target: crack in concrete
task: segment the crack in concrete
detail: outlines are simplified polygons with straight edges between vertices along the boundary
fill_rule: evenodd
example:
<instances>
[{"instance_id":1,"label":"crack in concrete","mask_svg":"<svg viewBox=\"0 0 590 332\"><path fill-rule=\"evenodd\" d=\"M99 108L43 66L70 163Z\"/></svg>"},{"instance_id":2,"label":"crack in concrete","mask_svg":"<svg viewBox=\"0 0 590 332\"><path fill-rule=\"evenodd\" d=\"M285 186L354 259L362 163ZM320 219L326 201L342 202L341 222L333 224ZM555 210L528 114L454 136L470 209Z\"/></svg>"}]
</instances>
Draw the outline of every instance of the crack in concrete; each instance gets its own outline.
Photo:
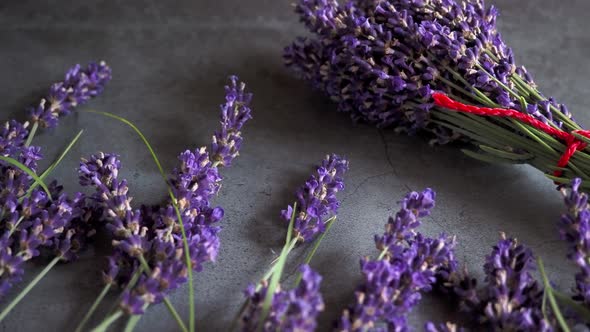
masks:
<instances>
[{"instance_id":1,"label":"crack in concrete","mask_svg":"<svg viewBox=\"0 0 590 332\"><path fill-rule=\"evenodd\" d=\"M388 144L385 136L383 130L379 129L378 128L378 132L384 147L384 149L385 157L389 165L397 179L400 180L401 184L409 191L412 191L410 187L406 184L400 176L389 154L389 146Z\"/></svg>"}]
</instances>

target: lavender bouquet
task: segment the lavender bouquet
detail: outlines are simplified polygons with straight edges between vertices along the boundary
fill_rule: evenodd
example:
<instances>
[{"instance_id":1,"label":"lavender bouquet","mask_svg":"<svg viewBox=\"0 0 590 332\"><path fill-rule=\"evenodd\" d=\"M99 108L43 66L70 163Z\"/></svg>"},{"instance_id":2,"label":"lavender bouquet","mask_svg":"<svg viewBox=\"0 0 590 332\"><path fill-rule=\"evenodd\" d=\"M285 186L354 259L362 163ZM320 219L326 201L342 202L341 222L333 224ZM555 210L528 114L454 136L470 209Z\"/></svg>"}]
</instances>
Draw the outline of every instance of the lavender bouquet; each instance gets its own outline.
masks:
<instances>
[{"instance_id":1,"label":"lavender bouquet","mask_svg":"<svg viewBox=\"0 0 590 332\"><path fill-rule=\"evenodd\" d=\"M299 38L284 50L285 63L293 72L330 97L337 105L339 111L349 112L354 120L364 121L382 127L394 127L397 131L409 133L425 132L430 134L434 143L443 144L458 140L472 144L476 149L463 150L468 155L488 162L527 163L543 172L557 183L569 183L575 176L587 181L590 176L590 156L586 150L588 132L582 130L565 106L539 92L531 76L524 67L516 64L511 50L503 41L496 27L497 10L493 7L487 8L482 0L457 1L453 0L353 0L341 5L335 0L298 0L294 9L313 36ZM459 112L458 102L494 108L485 112ZM436 93L442 93L454 100L432 100ZM520 118L502 113L506 108L520 114ZM582 186L589 187L589 182L584 180Z\"/></svg>"}]
</instances>

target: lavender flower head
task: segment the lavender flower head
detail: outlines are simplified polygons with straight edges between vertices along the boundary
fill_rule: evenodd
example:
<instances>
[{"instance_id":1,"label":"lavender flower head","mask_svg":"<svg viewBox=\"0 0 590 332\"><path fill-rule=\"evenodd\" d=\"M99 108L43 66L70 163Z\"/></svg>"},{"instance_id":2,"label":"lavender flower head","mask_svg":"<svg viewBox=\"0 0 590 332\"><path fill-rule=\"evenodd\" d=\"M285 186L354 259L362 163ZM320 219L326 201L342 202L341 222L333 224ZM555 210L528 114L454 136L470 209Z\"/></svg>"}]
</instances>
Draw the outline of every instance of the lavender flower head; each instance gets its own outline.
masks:
<instances>
[{"instance_id":1,"label":"lavender flower head","mask_svg":"<svg viewBox=\"0 0 590 332\"><path fill-rule=\"evenodd\" d=\"M271 305L269 314L263 324L263 331L314 331L317 326L316 321L317 317L324 309L324 305L322 297L319 291L321 280L321 276L306 265L301 265L300 270L302 276L301 281L294 289L288 290L283 290L278 287L275 291ZM267 285L262 286L258 291L254 285L250 285L244 294L248 299L248 306L241 317L242 327L242 331L255 331L259 325L260 317L262 313L262 308L267 292Z\"/></svg>"},{"instance_id":2,"label":"lavender flower head","mask_svg":"<svg viewBox=\"0 0 590 332\"><path fill-rule=\"evenodd\" d=\"M377 236L375 240L377 247L383 254L377 259L361 258L361 270L363 274L363 281L355 293L356 301L345 310L336 324L336 331L359 331L387 329L393 331L404 331L408 330L406 316L421 299L421 293L431 290L439 270L451 268L455 264L454 253L455 239L442 234L436 238L427 238L414 230L420 223L418 218L428 215L434 204L435 193L429 188L420 193L411 192L400 202L401 208L394 218L389 218L384 236Z\"/></svg>"},{"instance_id":3,"label":"lavender flower head","mask_svg":"<svg viewBox=\"0 0 590 332\"><path fill-rule=\"evenodd\" d=\"M485 283L482 288L477 289L477 280L473 278L464 270L451 269L445 276L444 284L459 303L459 310L468 314L473 323L485 329L507 331L553 331L556 323L551 316L546 317L542 311L543 290L532 274L535 262L532 252L529 248L519 243L516 239L508 238L503 232L500 239L487 257L484 265Z\"/></svg>"},{"instance_id":4,"label":"lavender flower head","mask_svg":"<svg viewBox=\"0 0 590 332\"><path fill-rule=\"evenodd\" d=\"M576 286L576 299L580 300L590 306L590 208L588 204L588 195L580 191L581 179L577 178L572 181L570 188L562 188L562 191L567 212L562 215L559 225L559 229L562 239L567 242L568 258L574 262L579 267L579 271L575 274Z\"/></svg>"},{"instance_id":5,"label":"lavender flower head","mask_svg":"<svg viewBox=\"0 0 590 332\"><path fill-rule=\"evenodd\" d=\"M83 70L79 64L73 67L66 73L64 81L53 84L50 89L48 96L40 101L38 106L30 110L30 117L33 123L38 123L43 127L51 128L56 126L58 121L59 117L69 114L76 106L81 105L102 92L106 84L111 78L111 68L103 61L99 63L91 63Z\"/></svg>"},{"instance_id":6,"label":"lavender flower head","mask_svg":"<svg viewBox=\"0 0 590 332\"><path fill-rule=\"evenodd\" d=\"M317 168L317 174L312 175L305 184L296 193L298 204L293 228L295 236L304 242L311 241L316 235L325 231L327 217L332 214L336 214L339 206L339 202L335 195L344 188L343 175L348 169L348 161L336 155L332 154L327 156L323 161L321 166ZM283 219L289 222L294 212L293 208L290 204L286 209L281 212Z\"/></svg>"},{"instance_id":7,"label":"lavender flower head","mask_svg":"<svg viewBox=\"0 0 590 332\"><path fill-rule=\"evenodd\" d=\"M495 245L492 252L486 259L484 269L487 284L485 298L486 304L484 308L484 315L481 320L495 329L504 330L533 331L552 331L551 325L545 319L541 310L543 291L531 273L534 268L534 257L530 249L518 243L516 239L508 239L502 232L500 241Z\"/></svg>"},{"instance_id":8,"label":"lavender flower head","mask_svg":"<svg viewBox=\"0 0 590 332\"><path fill-rule=\"evenodd\" d=\"M251 118L251 110L249 106L253 94L245 92L245 83L239 82L237 76L230 76L231 85L225 87L226 93L226 102L221 105L221 129L215 132L212 140L211 149L211 158L214 163L224 166L230 166L233 159L238 156L242 141L241 130L242 126Z\"/></svg>"}]
</instances>

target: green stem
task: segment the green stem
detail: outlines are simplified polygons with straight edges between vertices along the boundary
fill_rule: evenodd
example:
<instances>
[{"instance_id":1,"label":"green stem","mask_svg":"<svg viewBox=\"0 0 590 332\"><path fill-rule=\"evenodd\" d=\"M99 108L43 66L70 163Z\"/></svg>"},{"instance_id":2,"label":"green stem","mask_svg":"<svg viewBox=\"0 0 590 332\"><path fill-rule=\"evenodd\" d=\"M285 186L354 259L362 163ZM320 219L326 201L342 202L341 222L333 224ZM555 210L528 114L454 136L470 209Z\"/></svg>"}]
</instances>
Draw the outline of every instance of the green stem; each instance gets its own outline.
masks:
<instances>
[{"instance_id":1,"label":"green stem","mask_svg":"<svg viewBox=\"0 0 590 332\"><path fill-rule=\"evenodd\" d=\"M75 332L81 332L84 327L88 321L92 316L110 289L110 288L112 284L108 283L103 288L99 295L95 300L85 315L82 320L78 325L75 330Z\"/></svg>"},{"instance_id":2,"label":"green stem","mask_svg":"<svg viewBox=\"0 0 590 332\"><path fill-rule=\"evenodd\" d=\"M115 302L111 305L110 309L108 310L109 314L112 314L118 310L118 307L122 299L123 294L126 292L131 290L131 289L136 283L143 272L143 268L141 267L136 270L127 284L121 293L117 298Z\"/></svg>"},{"instance_id":3,"label":"green stem","mask_svg":"<svg viewBox=\"0 0 590 332\"><path fill-rule=\"evenodd\" d=\"M105 332L110 325L119 319L123 315L122 311L119 310L109 316L99 325L90 331L93 332Z\"/></svg>"},{"instance_id":4,"label":"green stem","mask_svg":"<svg viewBox=\"0 0 590 332\"><path fill-rule=\"evenodd\" d=\"M325 236L329 231L336 220L337 218L338 217L334 216L332 217L326 221L326 228L324 232L314 241L314 244L311 250L307 256L304 262L304 264L309 265L320 245L320 244ZM300 282L302 277L301 272L297 277L294 283L295 287L297 287Z\"/></svg>"},{"instance_id":5,"label":"green stem","mask_svg":"<svg viewBox=\"0 0 590 332\"><path fill-rule=\"evenodd\" d=\"M126 325L124 329L124 332L132 332L139 321L143 315L131 315L128 320ZM143 307L144 313L150 305L147 302Z\"/></svg>"},{"instance_id":6,"label":"green stem","mask_svg":"<svg viewBox=\"0 0 590 332\"><path fill-rule=\"evenodd\" d=\"M10 302L0 314L0 323L4 319L13 308L29 293L33 288L62 258L62 256L58 256L53 259L29 284Z\"/></svg>"},{"instance_id":7,"label":"green stem","mask_svg":"<svg viewBox=\"0 0 590 332\"><path fill-rule=\"evenodd\" d=\"M559 324L561 328L564 332L571 332L560 310L552 291L552 288L547 277L541 257L537 257L537 262L539 267L539 271L542 277L544 286L544 291L546 294L553 313Z\"/></svg>"},{"instance_id":8,"label":"green stem","mask_svg":"<svg viewBox=\"0 0 590 332\"><path fill-rule=\"evenodd\" d=\"M30 146L38 128L38 122L34 122L28 136L26 141L25 144L26 147Z\"/></svg>"}]
</instances>

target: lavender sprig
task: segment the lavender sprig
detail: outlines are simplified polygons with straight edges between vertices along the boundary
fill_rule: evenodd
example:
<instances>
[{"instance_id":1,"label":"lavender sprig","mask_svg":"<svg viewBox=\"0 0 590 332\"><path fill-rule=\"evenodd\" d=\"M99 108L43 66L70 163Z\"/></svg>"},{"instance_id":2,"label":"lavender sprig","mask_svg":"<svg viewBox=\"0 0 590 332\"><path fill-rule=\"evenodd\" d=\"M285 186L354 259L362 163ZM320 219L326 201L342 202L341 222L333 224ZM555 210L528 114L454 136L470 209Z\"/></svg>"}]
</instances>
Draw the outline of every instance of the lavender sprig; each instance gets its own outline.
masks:
<instances>
[{"instance_id":1,"label":"lavender sprig","mask_svg":"<svg viewBox=\"0 0 590 332\"><path fill-rule=\"evenodd\" d=\"M559 231L561 236L566 242L568 246L568 258L574 262L579 267L579 271L575 274L576 286L576 299L583 301L586 305L590 305L590 208L588 204L588 194L580 192L581 180L578 178L573 180L570 189L562 188L562 191L567 212L562 215L559 225Z\"/></svg>"},{"instance_id":2,"label":"lavender sprig","mask_svg":"<svg viewBox=\"0 0 590 332\"><path fill-rule=\"evenodd\" d=\"M289 221L294 212L296 216L294 227L294 236L303 242L307 242L314 238L316 235L325 231L328 216L336 214L339 206L339 202L335 195L344 188L343 175L348 169L348 161L336 155L332 154L327 156L322 162L321 166L317 168L317 174L312 175L307 181L296 193L299 208L295 212L290 204L282 213L283 220Z\"/></svg>"},{"instance_id":3,"label":"lavender sprig","mask_svg":"<svg viewBox=\"0 0 590 332\"><path fill-rule=\"evenodd\" d=\"M429 188L420 193L411 192L400 202L401 208L394 218L389 218L384 235L375 237L376 246L382 253L378 259L363 258L360 262L364 280L355 293L356 301L345 310L336 324L335 331L362 331L376 329L379 323L385 324L390 331L407 331L406 317L421 298L421 293L431 290L439 270L452 269L456 263L454 259L455 239L442 234L437 238L428 238L414 230L420 223L419 219L429 214L434 205L435 193Z\"/></svg>"},{"instance_id":4,"label":"lavender sprig","mask_svg":"<svg viewBox=\"0 0 590 332\"><path fill-rule=\"evenodd\" d=\"M251 110L249 106L252 98L252 94L245 92L245 83L239 82L237 76L230 76L231 85L225 87L226 93L226 102L221 105L221 129L216 131L212 139L211 150L211 159L215 166L219 165L228 167L231 166L231 161L238 156L242 141L241 129L246 122L253 117L251 115Z\"/></svg>"},{"instance_id":5,"label":"lavender sprig","mask_svg":"<svg viewBox=\"0 0 590 332\"><path fill-rule=\"evenodd\" d=\"M271 267L256 286L251 286L246 292L247 299L240 310L230 330L234 330L236 323L241 322L243 331L250 330L258 326L258 330L273 330L280 329L310 331L314 330L316 325L315 318L320 310L324 310L319 293L315 298L316 305L310 308L308 303L302 303L306 308L293 309L283 314L282 308L291 306L287 303L293 298L285 299L285 293L280 291L279 283L284 265L289 254L299 242L307 242L320 235L305 261L302 272L297 278L295 284L298 290L301 286L302 279L311 278L317 279L317 284L319 288L319 276L313 277L308 266L327 230L336 219L336 213L339 206L339 202L336 196L337 192L344 189L344 183L342 177L348 169L348 161L338 155L332 154L326 156L316 171L301 188L296 191L297 200L281 212L281 217L289 222L285 244L279 256L273 263ZM309 280L304 280L304 284L309 284Z\"/></svg>"},{"instance_id":6,"label":"lavender sprig","mask_svg":"<svg viewBox=\"0 0 590 332\"><path fill-rule=\"evenodd\" d=\"M534 258L531 250L520 244L514 239L507 238L503 233L499 242L495 245L491 254L486 259L484 269L487 284L485 298L486 304L483 310L482 321L497 329L527 331L552 331L552 325L545 319L541 309L543 290L530 272L534 269Z\"/></svg>"},{"instance_id":7,"label":"lavender sprig","mask_svg":"<svg viewBox=\"0 0 590 332\"><path fill-rule=\"evenodd\" d=\"M80 65L76 65L67 71L64 81L55 83L51 87L47 97L41 100L38 106L33 108L29 111L31 121L34 126L40 125L41 127L50 128L57 126L59 117L66 115L72 112L75 107L83 104L103 91L105 85L111 78L111 69L103 60L99 63L90 63L84 70Z\"/></svg>"},{"instance_id":8,"label":"lavender sprig","mask_svg":"<svg viewBox=\"0 0 590 332\"><path fill-rule=\"evenodd\" d=\"M557 323L553 317L544 312L544 297L549 290L538 283L532 274L535 263L532 251L527 247L519 243L516 239L508 238L502 233L500 239L487 257L484 265L485 283L483 287L478 289L477 280L469 276L468 272L455 269L451 269L439 279L450 291L458 301L460 311L467 313L472 322L481 328L505 331L554 331Z\"/></svg>"},{"instance_id":9,"label":"lavender sprig","mask_svg":"<svg viewBox=\"0 0 590 332\"><path fill-rule=\"evenodd\" d=\"M324 303L319 290L322 277L307 265L302 265L300 268L302 278L300 283L293 290L283 290L278 287L273 295L270 311L266 319L263 323L262 331L314 331L317 326L316 319L320 312L324 310ZM255 331L260 324L262 310L262 306L268 290L268 285L263 281L263 286L257 290L256 285L250 285L244 293L248 300L248 305L241 319L242 325L242 331Z\"/></svg>"}]
</instances>

